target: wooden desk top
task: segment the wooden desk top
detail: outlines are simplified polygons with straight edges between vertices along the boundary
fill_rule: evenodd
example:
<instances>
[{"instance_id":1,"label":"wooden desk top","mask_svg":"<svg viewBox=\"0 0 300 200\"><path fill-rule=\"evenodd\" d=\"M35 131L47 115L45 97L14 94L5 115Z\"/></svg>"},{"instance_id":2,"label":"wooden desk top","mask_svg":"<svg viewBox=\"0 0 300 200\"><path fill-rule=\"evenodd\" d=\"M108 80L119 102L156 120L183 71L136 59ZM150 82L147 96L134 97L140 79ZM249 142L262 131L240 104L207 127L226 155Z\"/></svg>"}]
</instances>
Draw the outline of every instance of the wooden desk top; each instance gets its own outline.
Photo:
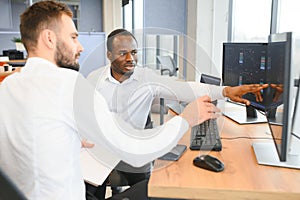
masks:
<instances>
[{"instance_id":1,"label":"wooden desk top","mask_svg":"<svg viewBox=\"0 0 300 200\"><path fill-rule=\"evenodd\" d=\"M26 59L20 59L16 60L9 60L8 63L12 62L19 63L25 63L26 61Z\"/></svg>"},{"instance_id":2,"label":"wooden desk top","mask_svg":"<svg viewBox=\"0 0 300 200\"><path fill-rule=\"evenodd\" d=\"M229 199L265 199L279 200L286 199L300 199L300 170L258 165L256 159L252 146L252 141L273 142L269 139L239 139L222 139L223 148L221 152L207 152L191 151L189 148L177 162L156 161L154 170L149 182L148 189L148 193L150 197L180 198L187 199L206 199L210 200ZM222 138L231 138L245 136L271 138L266 132L268 128L267 124L243 125L239 125L223 116L218 119L220 133ZM219 158L224 163L225 167L224 171L218 173L198 168L193 165L193 159L200 154L208 153ZM189 132L182 139L180 143L185 144L189 147Z\"/></svg>"}]
</instances>

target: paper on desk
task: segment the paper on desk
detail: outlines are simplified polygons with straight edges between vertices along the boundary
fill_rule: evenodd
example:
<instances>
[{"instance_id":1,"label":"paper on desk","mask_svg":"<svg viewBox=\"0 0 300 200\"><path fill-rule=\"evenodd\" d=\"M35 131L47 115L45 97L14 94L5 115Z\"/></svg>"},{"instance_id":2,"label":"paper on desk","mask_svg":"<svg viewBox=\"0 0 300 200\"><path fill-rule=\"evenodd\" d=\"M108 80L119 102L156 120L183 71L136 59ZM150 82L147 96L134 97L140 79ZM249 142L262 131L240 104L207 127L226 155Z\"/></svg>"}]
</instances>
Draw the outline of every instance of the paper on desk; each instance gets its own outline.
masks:
<instances>
[{"instance_id":1,"label":"paper on desk","mask_svg":"<svg viewBox=\"0 0 300 200\"><path fill-rule=\"evenodd\" d=\"M102 185L102 184L108 176L109 174L112 170L112 168L107 166L108 165L103 165L94 158L93 157L85 148L82 148L80 154L80 160L82 172L84 180L93 185L96 186Z\"/></svg>"}]
</instances>

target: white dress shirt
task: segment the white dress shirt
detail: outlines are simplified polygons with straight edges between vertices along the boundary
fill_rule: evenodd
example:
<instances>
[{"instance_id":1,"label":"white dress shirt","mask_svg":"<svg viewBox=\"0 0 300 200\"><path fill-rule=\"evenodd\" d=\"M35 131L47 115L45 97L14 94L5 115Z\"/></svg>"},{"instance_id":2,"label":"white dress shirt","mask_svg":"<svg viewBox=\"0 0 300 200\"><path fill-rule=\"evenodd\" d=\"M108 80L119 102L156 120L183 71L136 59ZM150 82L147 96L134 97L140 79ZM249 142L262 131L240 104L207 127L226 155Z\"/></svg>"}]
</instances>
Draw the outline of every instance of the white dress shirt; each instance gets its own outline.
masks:
<instances>
[{"instance_id":1,"label":"white dress shirt","mask_svg":"<svg viewBox=\"0 0 300 200\"><path fill-rule=\"evenodd\" d=\"M139 129L144 129L151 106L154 99L160 97L171 100L190 102L198 97L205 95L209 95L213 100L217 99L224 98L222 94L223 87L221 87L193 82L183 82L174 80L173 78L165 77L158 75L151 69L147 68L136 67L134 72L130 77L130 78L121 83L112 77L109 64L96 70L89 74L87 78L105 98L108 104L110 111L117 113L120 117L133 126ZM128 163L120 162L115 169L126 172L137 173L150 172L152 169L152 162L138 168L128 165ZM169 132L170 136L176 133L174 132ZM156 146L154 142L152 146Z\"/></svg>"},{"instance_id":2,"label":"white dress shirt","mask_svg":"<svg viewBox=\"0 0 300 200\"><path fill-rule=\"evenodd\" d=\"M212 100L225 98L222 96L223 87L193 82L187 82L177 81L173 78L157 75L153 70L146 68L136 67L134 72L130 78L121 83L114 79L111 74L110 65L102 67L89 74L87 78L105 98L111 111L118 113L124 120L131 123L135 127L141 129L145 128L147 117L150 111L153 100L159 97L171 100L187 102L190 102L194 100L198 97L206 95L210 96Z\"/></svg>"},{"instance_id":3,"label":"white dress shirt","mask_svg":"<svg viewBox=\"0 0 300 200\"><path fill-rule=\"evenodd\" d=\"M96 92L86 79L76 72L68 69L60 68L46 60L39 58L29 58L21 71L6 78L0 86L0 167L24 193L28 199L40 200L71 199L85 199L85 189L79 162L80 142L81 138L86 138L95 143L95 147L88 150L95 159L108 168L113 169L121 159L135 166L141 166L170 150L178 141L188 128L187 122L180 117L170 121L164 126L152 131L137 131L116 116L112 115L108 108L104 98ZM168 136L170 131L179 133L172 137ZM153 142L158 143L158 147L153 147ZM165 143L166 138L169 138L169 143ZM112 137L111 131L115 133Z\"/></svg>"}]
</instances>

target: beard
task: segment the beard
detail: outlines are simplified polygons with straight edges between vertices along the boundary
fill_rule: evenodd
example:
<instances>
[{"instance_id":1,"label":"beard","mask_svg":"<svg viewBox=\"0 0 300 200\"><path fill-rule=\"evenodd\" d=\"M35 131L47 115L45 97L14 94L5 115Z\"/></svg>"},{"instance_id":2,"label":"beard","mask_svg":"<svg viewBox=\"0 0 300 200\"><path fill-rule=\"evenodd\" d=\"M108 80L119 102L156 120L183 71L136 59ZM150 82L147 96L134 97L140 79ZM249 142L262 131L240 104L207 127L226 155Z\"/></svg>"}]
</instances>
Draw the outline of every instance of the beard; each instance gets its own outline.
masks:
<instances>
[{"instance_id":1,"label":"beard","mask_svg":"<svg viewBox=\"0 0 300 200\"><path fill-rule=\"evenodd\" d=\"M78 53L74 56L73 57L73 52L67 48L66 49L67 45L60 41L58 41L56 45L57 46L55 55L55 59L57 66L62 67L60 68L65 68L77 71L79 71L80 67L79 63L77 61L76 63L76 58L80 56L80 53Z\"/></svg>"},{"instance_id":2,"label":"beard","mask_svg":"<svg viewBox=\"0 0 300 200\"><path fill-rule=\"evenodd\" d=\"M126 79L130 77L134 72L134 69L129 71L124 71L117 66L113 63L111 65L112 70L120 75L121 75Z\"/></svg>"},{"instance_id":3,"label":"beard","mask_svg":"<svg viewBox=\"0 0 300 200\"><path fill-rule=\"evenodd\" d=\"M134 70L130 70L132 71L123 72L122 74L124 75L122 76L129 77L134 73Z\"/></svg>"}]
</instances>

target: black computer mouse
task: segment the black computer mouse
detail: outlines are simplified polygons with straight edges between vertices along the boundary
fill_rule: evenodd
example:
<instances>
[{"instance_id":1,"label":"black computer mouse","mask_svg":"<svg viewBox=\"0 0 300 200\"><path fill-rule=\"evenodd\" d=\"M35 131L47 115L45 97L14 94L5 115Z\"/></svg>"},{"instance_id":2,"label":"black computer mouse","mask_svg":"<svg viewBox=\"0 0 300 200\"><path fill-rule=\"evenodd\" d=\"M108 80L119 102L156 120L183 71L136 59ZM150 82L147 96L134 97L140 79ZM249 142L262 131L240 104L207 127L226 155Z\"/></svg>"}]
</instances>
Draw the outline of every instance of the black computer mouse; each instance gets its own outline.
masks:
<instances>
[{"instance_id":1,"label":"black computer mouse","mask_svg":"<svg viewBox=\"0 0 300 200\"><path fill-rule=\"evenodd\" d=\"M197 156L193 161L193 164L198 167L212 171L216 172L220 172L224 170L224 165L221 161L214 157L210 155L199 155L201 156Z\"/></svg>"}]
</instances>

